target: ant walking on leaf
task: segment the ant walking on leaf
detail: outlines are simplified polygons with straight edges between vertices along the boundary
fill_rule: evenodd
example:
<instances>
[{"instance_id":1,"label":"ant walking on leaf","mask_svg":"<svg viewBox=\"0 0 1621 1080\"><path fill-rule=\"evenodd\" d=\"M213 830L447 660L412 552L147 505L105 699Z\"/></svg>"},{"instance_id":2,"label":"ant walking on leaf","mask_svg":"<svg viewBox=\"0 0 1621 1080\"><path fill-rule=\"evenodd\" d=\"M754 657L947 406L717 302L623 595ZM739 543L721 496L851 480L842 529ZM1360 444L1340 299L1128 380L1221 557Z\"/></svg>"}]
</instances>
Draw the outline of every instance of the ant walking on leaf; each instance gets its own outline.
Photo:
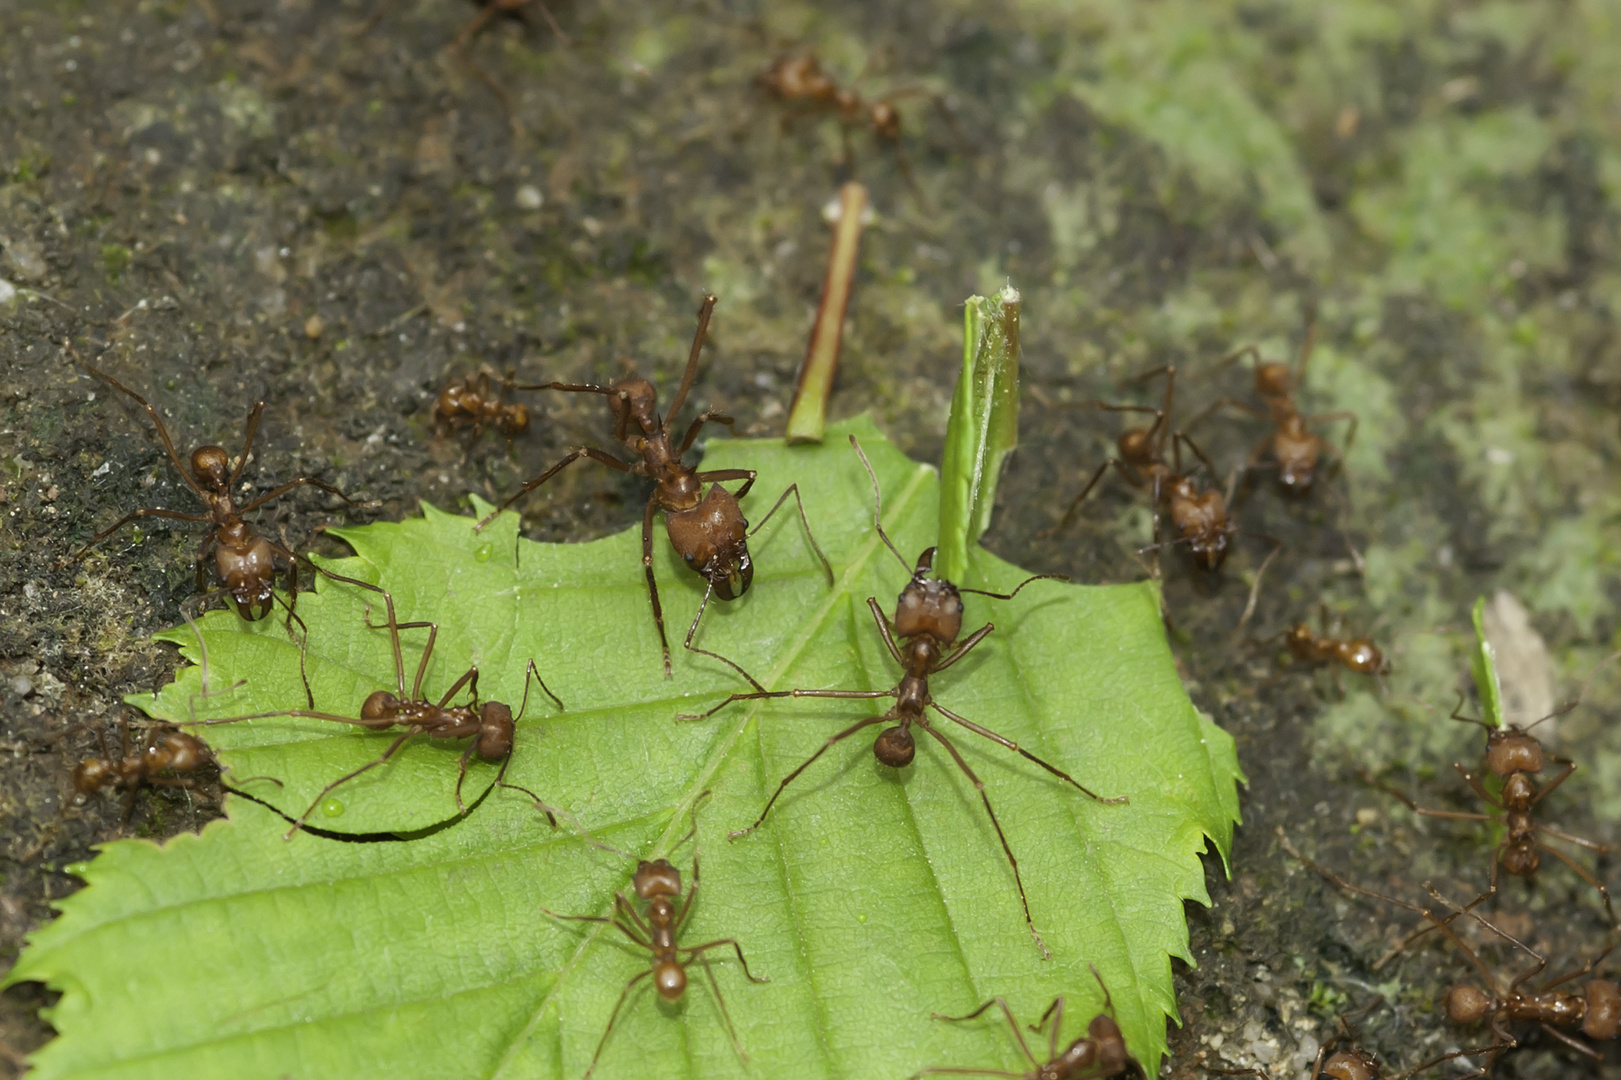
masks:
<instances>
[{"instance_id":1,"label":"ant walking on leaf","mask_svg":"<svg viewBox=\"0 0 1621 1080\"><path fill-rule=\"evenodd\" d=\"M522 488L474 526L481 532L497 515L583 457L619 472L651 479L655 484L645 506L642 525L642 562L653 615L661 644L665 677L672 675L670 652L653 564L653 529L655 516L662 510L669 542L685 565L707 581L705 595L683 644L688 650L725 662L758 689L764 689L732 660L691 644L711 596L728 601L744 595L752 583L753 567L747 540L766 525L791 494L807 536L831 588L833 572L809 525L797 484L790 484L763 519L751 530L739 504L755 482L757 472L746 469L697 470L683 461L707 423L734 424L732 417L710 409L698 413L677 445L658 410L657 394L651 382L634 374L606 386L556 382L516 387L520 390L551 390L602 395L614 417L614 436L638 459L630 463L594 447L579 447ZM716 298L710 294L702 302L685 372L667 416L677 417L693 384ZM744 481L734 494L721 485L724 481Z\"/></svg>"},{"instance_id":2,"label":"ant walking on leaf","mask_svg":"<svg viewBox=\"0 0 1621 1080\"><path fill-rule=\"evenodd\" d=\"M759 828L786 787L836 744L872 726L885 725L872 746L879 764L897 770L911 764L916 748L912 728L917 728L939 742L977 791L1012 870L1028 927L1042 956L1051 956L1033 923L1019 866L981 781L954 744L927 716L930 709L961 727L1020 755L1099 803L1124 803L1126 797L1102 798L1062 770L1001 735L947 709L932 698L928 680L962 660L996 628L990 622L959 643L964 610L962 592L1008 601L1033 582L1048 579L1068 580L1056 574L1033 575L1007 594L961 587L930 575L935 548L925 549L914 567L910 567L881 526L881 496L876 475L854 436L851 443L867 471L875 492L875 528L881 540L910 573L910 580L899 596L892 625L873 596L866 601L890 655L904 672L896 688L885 690L796 689L733 694L703 714L681 714L679 720L708 719L734 702L778 698L816 698L850 700L892 698L896 703L882 715L870 716L829 737L825 743L781 781L754 823L729 835L735 840Z\"/></svg>"}]
</instances>

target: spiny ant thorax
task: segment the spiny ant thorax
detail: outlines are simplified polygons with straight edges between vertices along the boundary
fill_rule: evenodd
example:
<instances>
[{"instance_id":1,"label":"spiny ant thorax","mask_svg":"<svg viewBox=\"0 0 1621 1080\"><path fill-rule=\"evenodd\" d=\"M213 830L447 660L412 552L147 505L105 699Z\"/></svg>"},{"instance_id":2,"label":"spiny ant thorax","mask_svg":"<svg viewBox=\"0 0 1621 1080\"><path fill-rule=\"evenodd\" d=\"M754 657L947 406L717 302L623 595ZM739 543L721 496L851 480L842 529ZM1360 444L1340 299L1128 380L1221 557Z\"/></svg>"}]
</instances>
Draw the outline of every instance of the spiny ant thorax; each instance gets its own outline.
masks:
<instances>
[{"instance_id":1,"label":"spiny ant thorax","mask_svg":"<svg viewBox=\"0 0 1621 1080\"><path fill-rule=\"evenodd\" d=\"M657 406L656 390L648 380L634 376L615 382L610 388L615 392L608 395L608 403L614 416L616 437L623 440L629 429L629 424L634 421L645 437L650 437L657 433L660 423L656 410Z\"/></svg>"}]
</instances>

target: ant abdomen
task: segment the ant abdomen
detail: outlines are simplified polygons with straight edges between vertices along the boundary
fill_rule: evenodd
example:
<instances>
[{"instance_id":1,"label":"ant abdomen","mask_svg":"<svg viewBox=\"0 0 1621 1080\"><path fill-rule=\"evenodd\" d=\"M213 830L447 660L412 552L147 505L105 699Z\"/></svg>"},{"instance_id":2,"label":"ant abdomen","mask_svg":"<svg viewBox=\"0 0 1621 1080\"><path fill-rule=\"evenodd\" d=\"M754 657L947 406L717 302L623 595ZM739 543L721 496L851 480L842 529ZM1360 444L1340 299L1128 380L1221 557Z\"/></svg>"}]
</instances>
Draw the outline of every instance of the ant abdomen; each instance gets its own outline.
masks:
<instances>
[{"instance_id":1,"label":"ant abdomen","mask_svg":"<svg viewBox=\"0 0 1621 1080\"><path fill-rule=\"evenodd\" d=\"M879 735L874 744L874 754L881 763L892 768L903 768L911 763L915 755L915 741L906 726L896 726L887 729Z\"/></svg>"},{"instance_id":2,"label":"ant abdomen","mask_svg":"<svg viewBox=\"0 0 1621 1080\"><path fill-rule=\"evenodd\" d=\"M1369 1052L1359 1049L1339 1051L1327 1059L1322 1068L1321 1076L1335 1080L1381 1080L1381 1072L1377 1060Z\"/></svg>"},{"instance_id":3,"label":"ant abdomen","mask_svg":"<svg viewBox=\"0 0 1621 1080\"><path fill-rule=\"evenodd\" d=\"M372 721L382 720L397 714L401 703L399 698L389 691L379 690L369 695L362 706L360 714L363 720Z\"/></svg>"},{"instance_id":4,"label":"ant abdomen","mask_svg":"<svg viewBox=\"0 0 1621 1080\"><path fill-rule=\"evenodd\" d=\"M1582 1026L1583 1033L1591 1038L1602 1039L1615 1039L1621 1032L1621 987L1611 980L1593 979L1586 987L1586 1013Z\"/></svg>"}]
</instances>

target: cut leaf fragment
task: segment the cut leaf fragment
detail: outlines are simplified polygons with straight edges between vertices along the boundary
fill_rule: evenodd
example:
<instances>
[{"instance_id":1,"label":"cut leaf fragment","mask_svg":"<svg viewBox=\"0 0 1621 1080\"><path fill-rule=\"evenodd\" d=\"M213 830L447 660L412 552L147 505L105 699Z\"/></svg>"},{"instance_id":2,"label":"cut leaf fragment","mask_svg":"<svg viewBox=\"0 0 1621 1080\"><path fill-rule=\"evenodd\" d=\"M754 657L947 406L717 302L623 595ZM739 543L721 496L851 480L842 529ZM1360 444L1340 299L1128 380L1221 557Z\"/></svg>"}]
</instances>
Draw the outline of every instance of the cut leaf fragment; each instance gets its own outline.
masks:
<instances>
[{"instance_id":1,"label":"cut leaf fragment","mask_svg":"<svg viewBox=\"0 0 1621 1080\"><path fill-rule=\"evenodd\" d=\"M1206 899L1199 853L1212 838L1225 859L1237 813L1234 743L1189 703L1171 662L1152 586L1086 587L1039 581L1007 604L967 596L967 630L993 619L998 628L970 658L930 681L940 702L1058 764L1090 788L1131 802L1101 807L990 741L947 728L988 789L1023 871L1033 914L1054 959L1041 961L1025 928L1011 874L974 790L933 743L898 775L875 765L866 739L841 742L783 797L759 832L733 843L725 834L752 821L779 780L839 729L888 704L801 700L736 705L703 724L673 722L744 686L723 664L677 649L675 679L664 679L641 574L637 529L587 544L545 545L516 539L512 515L476 535L470 519L426 508L423 518L342 531L357 553L333 568L389 588L404 619L436 619L441 629L424 690L435 695L476 662L482 696L516 704L530 656L567 707L560 713L531 693L507 777L569 813L600 842L689 871L696 845L703 877L684 942L735 936L765 984L748 984L734 959L711 960L750 1062L738 1060L702 976L673 1009L644 989L625 1006L597 1077L906 1077L927 1064L1010 1068L1018 1063L1002 1025L932 1022L930 1011L963 1014L995 994L1033 1018L1059 993L1069 998L1066 1040L1078 1035L1103 1001L1087 965L1100 970L1133 1053L1156 1076L1172 999L1169 956L1189 958L1182 899ZM457 819L452 791L461 744L413 744L393 762L334 792L343 809L312 824L376 842L280 835L326 782L380 753L389 737L323 721L281 718L203 728L232 777L272 775L286 785L245 785L265 806L232 796L226 819L160 847L139 840L110 843L55 923L38 933L7 981L43 980L64 994L49 1017L62 1034L35 1057L39 1077L564 1077L583 1074L623 984L647 959L604 927L555 922L540 911L608 914L615 890L628 891L634 862L592 846L567 825L554 831L522 794L490 787L494 765L472 764L468 815ZM838 583L829 589L795 515L778 515L752 542L757 571L749 594L708 614L699 643L738 661L769 687L894 687L898 676L864 604L873 595L887 610L907 577L873 532L871 485L845 436L858 435L884 489L884 526L908 555L934 543L940 493L933 470L906 459L865 418L834 426L823 446L717 439L704 465L760 469L762 480L743 508L757 518L783 484L796 480ZM197 667L142 707L174 721L301 707L296 654L280 629L215 612L202 621L215 693L202 698ZM386 634L362 623L369 595L325 581L298 602L310 632L308 670L319 708L346 711L395 680ZM655 563L672 626L692 617L702 592L661 541ZM972 546L968 579L1004 591L1027 574ZM676 846L703 791L695 842ZM425 632L406 631L405 664L413 664Z\"/></svg>"}]
</instances>

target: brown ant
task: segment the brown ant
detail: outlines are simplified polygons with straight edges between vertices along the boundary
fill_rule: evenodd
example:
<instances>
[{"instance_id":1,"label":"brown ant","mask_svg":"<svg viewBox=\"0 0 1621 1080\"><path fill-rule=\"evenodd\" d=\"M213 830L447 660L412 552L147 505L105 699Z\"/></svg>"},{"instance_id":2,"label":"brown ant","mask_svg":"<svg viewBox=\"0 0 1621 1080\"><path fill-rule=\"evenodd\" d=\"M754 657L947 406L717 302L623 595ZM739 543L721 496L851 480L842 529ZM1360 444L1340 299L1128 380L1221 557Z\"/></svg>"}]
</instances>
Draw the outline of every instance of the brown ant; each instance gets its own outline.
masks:
<instances>
[{"instance_id":1,"label":"brown ant","mask_svg":"<svg viewBox=\"0 0 1621 1080\"><path fill-rule=\"evenodd\" d=\"M753 824L728 835L733 841L757 829L788 785L834 745L871 726L892 723L878 735L872 750L880 764L896 770L908 766L915 756L913 725L938 740L978 792L1013 872L1029 930L1044 957L1050 955L1034 926L1017 863L981 781L948 737L928 720L928 708L964 728L1021 755L1100 803L1124 803L1125 797L1103 798L1079 783L1068 774L1010 740L939 705L930 695L929 678L959 662L995 629L989 622L957 645L964 609L961 593L971 593L1001 600L1013 599L1027 584L1044 579L1068 580L1061 574L1032 575L1007 594L960 587L946 580L929 577L936 548L925 549L912 569L881 527L881 498L877 478L854 436L849 437L871 480L875 491L875 528L882 541L910 573L910 580L898 597L893 629L873 596L866 601L890 654L904 671L895 689L874 691L799 689L733 694L705 713L678 715L679 720L706 720L733 702L776 698L895 699L895 704L882 715L870 716L829 737L823 745L782 780Z\"/></svg>"},{"instance_id":2,"label":"brown ant","mask_svg":"<svg viewBox=\"0 0 1621 1080\"><path fill-rule=\"evenodd\" d=\"M1610 954L1609 947L1581 967L1544 983L1537 991L1521 991L1521 986L1545 969L1547 960L1529 946L1482 917L1474 909L1490 895L1489 890L1462 907L1449 900L1427 883L1425 889L1452 913L1440 918L1432 910L1354 885L1299 853L1279 828L1279 834L1287 852L1339 888L1418 913L1459 949L1485 982L1486 989L1465 982L1450 988L1441 1001L1442 1010L1453 1024L1472 1025L1487 1020L1494 1039L1490 1047L1467 1052L1487 1055L1486 1064L1456 1080L1487 1076L1501 1056L1521 1045L1508 1029L1510 1023L1535 1023L1547 1034L1593 1060L1602 1060L1601 1054L1559 1028L1579 1028L1582 1034L1592 1039L1614 1039L1621 1034L1621 986L1608 979L1591 979L1577 992L1556 988L1589 975ZM1476 952L1468 946L1450 925L1455 919L1466 914L1496 936L1522 949L1536 961L1533 967L1517 976L1505 989Z\"/></svg>"},{"instance_id":3,"label":"brown ant","mask_svg":"<svg viewBox=\"0 0 1621 1080\"><path fill-rule=\"evenodd\" d=\"M1315 634L1306 622L1300 622L1259 643L1264 644L1281 638L1293 661L1316 666L1327 666L1336 689L1343 698L1344 693L1340 678L1340 667L1356 673L1378 678L1390 672L1390 663L1379 648L1368 638L1341 639L1330 635L1327 605L1319 603L1320 634Z\"/></svg>"},{"instance_id":4,"label":"brown ant","mask_svg":"<svg viewBox=\"0 0 1621 1080\"><path fill-rule=\"evenodd\" d=\"M1387 1075L1375 1054L1354 1045L1347 1049L1338 1049L1341 1042L1355 1042L1356 1036L1349 1019L1366 1013L1384 1003L1384 998L1379 996L1365 1006L1352 1012L1339 1014L1336 1018L1337 1030L1323 1042L1317 1053L1309 1080L1405 1080L1450 1060L1491 1053L1492 1047L1457 1050L1438 1056L1400 1073ZM1212 1075L1254 1076L1269 1080L1271 1075L1255 1068L1241 1069L1208 1069Z\"/></svg>"},{"instance_id":5,"label":"brown ant","mask_svg":"<svg viewBox=\"0 0 1621 1080\"><path fill-rule=\"evenodd\" d=\"M501 763L494 785L522 792L530 797L555 829L557 813L530 790L504 781L514 745L516 722L509 706L497 701L478 702L478 670L476 664L463 673L436 702L422 697L421 688L435 645L439 625L430 621L398 622L391 593L379 586L317 567L319 572L332 579L382 594L388 618L383 627L369 623L370 607L366 611L368 629L389 629L396 676L396 691L376 690L365 699L356 718L314 710L275 710L241 716L198 721L201 727L281 716L309 718L349 724L381 733L400 726L405 729L380 756L324 786L283 837L290 840L331 791L376 767L387 764L411 738L422 735L432 740L471 739L460 758L455 794L458 813L466 814L462 790L469 761L475 753L484 761ZM410 690L407 696L399 631L425 628L429 631ZM561 712L564 704L549 690L531 658L525 672L524 695L518 718L526 711L531 676ZM472 704L452 706L448 703L466 686L472 694Z\"/></svg>"},{"instance_id":6,"label":"brown ant","mask_svg":"<svg viewBox=\"0 0 1621 1080\"><path fill-rule=\"evenodd\" d=\"M1088 402L1081 406L1117 412L1143 412L1155 416L1149 427L1128 429L1117 438L1118 457L1110 457L1100 464L1057 526L1042 535L1054 535L1069 527L1084 500L1111 466L1135 489L1150 488L1154 513L1154 544L1139 550L1139 554L1178 544L1187 544L1196 565L1207 571L1219 570L1227 555L1232 537L1240 533L1229 517L1233 484L1226 493L1216 489L1202 490L1191 470L1183 469L1181 451L1184 444L1214 479L1219 475L1207 455L1182 431L1171 432L1169 425L1174 392L1176 368L1170 365L1138 376L1134 382L1164 374L1167 383L1161 407ZM1178 537L1161 543L1161 520L1167 515ZM1168 465L1165 459L1166 438L1170 439L1173 461Z\"/></svg>"},{"instance_id":7,"label":"brown ant","mask_svg":"<svg viewBox=\"0 0 1621 1080\"><path fill-rule=\"evenodd\" d=\"M880 100L868 101L853 89L841 88L823 68L814 54L781 57L756 77L756 86L790 107L783 125L795 114L833 114L839 122L845 162L853 162L849 132L856 127L870 126L876 141L892 148L903 175L915 187L909 162L901 145L902 119L894 101L908 96L929 96L955 130L955 125L939 96L923 87L910 87L894 90Z\"/></svg>"},{"instance_id":8,"label":"brown ant","mask_svg":"<svg viewBox=\"0 0 1621 1080\"><path fill-rule=\"evenodd\" d=\"M642 525L642 561L654 619L660 638L666 678L673 672L653 563L653 524L656 513L664 511L667 537L682 562L709 583L683 647L727 663L758 689L764 688L732 661L691 644L711 594L728 601L744 595L752 583L753 566L746 541L770 520L791 494L806 532L831 587L834 575L809 526L797 484L790 484L764 518L751 530L738 504L755 482L757 472L746 469L696 470L682 461L706 423L733 425L733 418L713 410L700 411L677 446L657 409L657 393L651 382L633 374L607 386L554 382L515 388L521 390L551 390L604 395L614 417L614 437L639 459L632 464L594 447L579 447L522 488L474 526L480 532L501 512L581 458L588 458L616 471L651 479L655 485L645 506ZM668 415L677 416L692 386L716 297L704 297L684 374ZM744 480L735 494L724 489L722 481ZM707 495L702 487L711 482Z\"/></svg>"},{"instance_id":9,"label":"brown ant","mask_svg":"<svg viewBox=\"0 0 1621 1080\"><path fill-rule=\"evenodd\" d=\"M169 456L184 481L208 508L205 514L188 514L166 509L148 508L137 509L90 539L68 562L80 560L97 544L132 522L149 516L208 524L214 530L205 536L195 557L197 586L201 590L205 583L205 562L211 550L215 557L215 571L243 620L255 621L268 615L279 598L274 593L275 560L281 557L289 566L289 600L281 601L288 612L288 630L297 618L293 610L297 591L297 558L294 552L254 531L242 517L303 485L315 487L354 505L354 501L337 488L313 477L301 476L276 487L238 508L231 494L247 464L265 403L259 400L248 414L243 452L233 469L227 451L216 445L202 446L191 453L189 469L184 465L157 411L145 398L107 374L80 361L87 371L135 400L148 413Z\"/></svg>"},{"instance_id":10,"label":"brown ant","mask_svg":"<svg viewBox=\"0 0 1621 1080\"><path fill-rule=\"evenodd\" d=\"M768 978L753 976L736 938L717 939L695 946L679 946L676 939L690 914L699 889L699 855L694 850L691 887L683 901L680 873L666 858L639 861L632 883L638 897L647 902L645 919L621 891L614 894L614 916L561 915L542 907L543 912L554 919L611 925L652 956L652 965L632 976L625 985L609 1017L584 1078L591 1077L623 1007L637 983L650 976L661 999L672 1003L680 1000L689 984L685 968L696 960L704 967L736 1054L744 1063L749 1059L741 1045L718 983L703 953L722 946L731 946L747 978L754 983L770 982ZM691 830L676 846L696 834L696 822Z\"/></svg>"},{"instance_id":11,"label":"brown ant","mask_svg":"<svg viewBox=\"0 0 1621 1080\"><path fill-rule=\"evenodd\" d=\"M1489 887L1482 899L1497 893L1500 869L1529 881L1534 878L1541 865L1540 852L1556 857L1600 893L1611 926L1617 922L1607 887L1566 853L1538 841L1539 832L1601 854L1609 850L1608 846L1537 823L1532 816L1539 803L1573 774L1577 766L1570 759L1546 753L1538 740L1529 731L1538 724L1573 710L1581 701L1579 697L1525 728L1515 725L1493 727L1479 719L1460 715L1462 696L1450 719L1479 725L1487 734L1485 762L1487 771L1502 782L1498 796L1490 793L1476 774L1472 774L1459 763L1453 765L1474 793L1496 810L1491 813L1444 811L1421 807L1403 793L1365 773L1365 779L1402 802L1415 814L1446 819L1500 822L1505 832L1492 854ZM1543 771L1549 761L1565 768L1541 788L1534 777Z\"/></svg>"},{"instance_id":12,"label":"brown ant","mask_svg":"<svg viewBox=\"0 0 1621 1080\"><path fill-rule=\"evenodd\" d=\"M438 393L431 413L436 433L443 438L455 429L470 429L470 443L477 440L487 427L496 427L509 441L524 433L529 423L529 412L522 403L508 403L505 398L515 386L514 373L509 371L495 394L491 394L491 373L486 370L474 375L451 380Z\"/></svg>"},{"instance_id":13,"label":"brown ant","mask_svg":"<svg viewBox=\"0 0 1621 1080\"><path fill-rule=\"evenodd\" d=\"M1112 1000L1105 985L1105 1010L1090 1021L1087 1036L1076 1039L1060 1053L1058 1043L1065 1007L1065 997L1057 997L1030 1030L1038 1035L1051 1021L1047 1062L1038 1061L1028 1045L1008 1003L1001 997L992 998L967 1015L954 1017L932 1012L933 1018L950 1022L963 1022L975 1019L994 1006L1000 1008L1022 1054L1035 1069L1021 1073L1003 1070L955 1067L927 1067L913 1074L909 1080L941 1074L1005 1077L1014 1080L1098 1080L1129 1075L1148 1080L1144 1068L1127 1050L1123 1034L1113 1016ZM1101 987L1103 982L1096 968L1088 964Z\"/></svg>"},{"instance_id":14,"label":"brown ant","mask_svg":"<svg viewBox=\"0 0 1621 1080\"><path fill-rule=\"evenodd\" d=\"M1189 427L1224 405L1273 423L1274 428L1254 448L1244 468L1247 475L1268 453L1277 467L1280 486L1287 495L1303 497L1311 492L1325 448L1334 456L1337 471L1354 439L1358 421L1357 413L1347 410L1309 415L1301 413L1294 397L1303 383L1316 335L1315 321L1309 325L1294 372L1286 364L1261 362L1257 345L1245 346L1218 361L1218 370L1248 354L1252 358L1255 391L1265 405L1261 408L1228 396L1215 401L1189 423ZM1308 429L1307 424L1342 421L1350 421L1343 451Z\"/></svg>"}]
</instances>

